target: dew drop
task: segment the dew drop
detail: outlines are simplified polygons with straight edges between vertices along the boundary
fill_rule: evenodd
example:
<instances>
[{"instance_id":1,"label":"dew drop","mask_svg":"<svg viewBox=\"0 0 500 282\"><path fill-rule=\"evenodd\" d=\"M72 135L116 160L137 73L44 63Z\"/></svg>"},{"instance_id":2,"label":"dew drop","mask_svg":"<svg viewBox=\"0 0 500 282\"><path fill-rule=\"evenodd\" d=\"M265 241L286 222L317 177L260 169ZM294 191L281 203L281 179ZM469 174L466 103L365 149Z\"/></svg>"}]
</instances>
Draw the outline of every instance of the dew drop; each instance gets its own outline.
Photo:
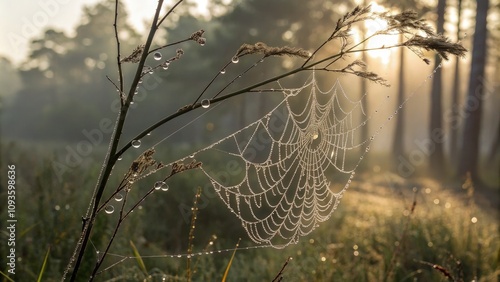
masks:
<instances>
[{"instance_id":1,"label":"dew drop","mask_svg":"<svg viewBox=\"0 0 500 282\"><path fill-rule=\"evenodd\" d=\"M117 193L114 198L115 200L115 201L119 202L123 200L123 195L121 193Z\"/></svg>"},{"instance_id":2,"label":"dew drop","mask_svg":"<svg viewBox=\"0 0 500 282\"><path fill-rule=\"evenodd\" d=\"M165 184L165 182L161 181L157 181L154 185L154 189L157 190L161 189Z\"/></svg>"},{"instance_id":3,"label":"dew drop","mask_svg":"<svg viewBox=\"0 0 500 282\"><path fill-rule=\"evenodd\" d=\"M124 157L120 156L116 159L119 161L123 159L123 158Z\"/></svg>"},{"instance_id":4,"label":"dew drop","mask_svg":"<svg viewBox=\"0 0 500 282\"><path fill-rule=\"evenodd\" d=\"M369 152L370 148L369 145L367 148L366 146L365 152Z\"/></svg>"},{"instance_id":5,"label":"dew drop","mask_svg":"<svg viewBox=\"0 0 500 282\"><path fill-rule=\"evenodd\" d=\"M226 69L222 69L220 72L221 74L225 74L226 73Z\"/></svg>"},{"instance_id":6,"label":"dew drop","mask_svg":"<svg viewBox=\"0 0 500 282\"><path fill-rule=\"evenodd\" d=\"M163 55L159 52L155 52L154 55L154 59L157 60L161 60L162 56Z\"/></svg>"},{"instance_id":7,"label":"dew drop","mask_svg":"<svg viewBox=\"0 0 500 282\"><path fill-rule=\"evenodd\" d=\"M111 205L109 205L105 207L105 212L108 214L112 214L114 211L114 207Z\"/></svg>"},{"instance_id":8,"label":"dew drop","mask_svg":"<svg viewBox=\"0 0 500 282\"><path fill-rule=\"evenodd\" d=\"M132 147L137 148L139 148L141 145L141 141L139 140L133 140L131 143Z\"/></svg>"},{"instance_id":9,"label":"dew drop","mask_svg":"<svg viewBox=\"0 0 500 282\"><path fill-rule=\"evenodd\" d=\"M148 72L149 74L153 74L154 72L153 68L150 68Z\"/></svg>"},{"instance_id":10,"label":"dew drop","mask_svg":"<svg viewBox=\"0 0 500 282\"><path fill-rule=\"evenodd\" d=\"M238 56L234 56L231 61L233 62L231 63L235 63L235 64L239 62L239 57Z\"/></svg>"},{"instance_id":11,"label":"dew drop","mask_svg":"<svg viewBox=\"0 0 500 282\"><path fill-rule=\"evenodd\" d=\"M312 138L314 140L316 140L319 136L319 134L316 129L313 133Z\"/></svg>"},{"instance_id":12,"label":"dew drop","mask_svg":"<svg viewBox=\"0 0 500 282\"><path fill-rule=\"evenodd\" d=\"M201 101L201 106L204 108L209 108L210 106L210 100L206 99L205 99Z\"/></svg>"},{"instance_id":13,"label":"dew drop","mask_svg":"<svg viewBox=\"0 0 500 282\"><path fill-rule=\"evenodd\" d=\"M162 66L163 70L168 70L169 66L168 65L164 65Z\"/></svg>"}]
</instances>

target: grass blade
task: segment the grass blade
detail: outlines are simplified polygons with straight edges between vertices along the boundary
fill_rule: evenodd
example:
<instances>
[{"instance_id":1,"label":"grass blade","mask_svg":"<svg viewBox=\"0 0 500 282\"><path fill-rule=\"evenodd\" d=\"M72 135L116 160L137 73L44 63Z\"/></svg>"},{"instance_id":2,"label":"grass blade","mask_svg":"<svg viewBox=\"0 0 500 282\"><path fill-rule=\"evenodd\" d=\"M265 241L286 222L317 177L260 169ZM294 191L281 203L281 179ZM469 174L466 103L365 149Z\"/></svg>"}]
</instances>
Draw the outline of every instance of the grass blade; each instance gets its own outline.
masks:
<instances>
[{"instance_id":1,"label":"grass blade","mask_svg":"<svg viewBox=\"0 0 500 282\"><path fill-rule=\"evenodd\" d=\"M43 275L45 271L48 259L50 252L50 245L47 251L41 268L37 279L37 282L41 282L42 280Z\"/></svg>"},{"instance_id":2,"label":"grass blade","mask_svg":"<svg viewBox=\"0 0 500 282\"><path fill-rule=\"evenodd\" d=\"M223 277L222 278L222 282L225 282L227 278L232 262L235 256L235 254L239 245L239 243L241 239L241 237L238 241L237 245L236 243L236 248L234 250L230 260L228 263L228 264Z\"/></svg>"},{"instance_id":3,"label":"grass blade","mask_svg":"<svg viewBox=\"0 0 500 282\"><path fill-rule=\"evenodd\" d=\"M6 279L11 282L14 282L14 280L7 275L1 271L0 270L0 274Z\"/></svg>"},{"instance_id":4,"label":"grass blade","mask_svg":"<svg viewBox=\"0 0 500 282\"><path fill-rule=\"evenodd\" d=\"M142 259L142 258L133 242L130 239L130 244L132 248L134 255L141 271L146 275L148 274L148 272L145 265L143 260Z\"/></svg>"}]
</instances>

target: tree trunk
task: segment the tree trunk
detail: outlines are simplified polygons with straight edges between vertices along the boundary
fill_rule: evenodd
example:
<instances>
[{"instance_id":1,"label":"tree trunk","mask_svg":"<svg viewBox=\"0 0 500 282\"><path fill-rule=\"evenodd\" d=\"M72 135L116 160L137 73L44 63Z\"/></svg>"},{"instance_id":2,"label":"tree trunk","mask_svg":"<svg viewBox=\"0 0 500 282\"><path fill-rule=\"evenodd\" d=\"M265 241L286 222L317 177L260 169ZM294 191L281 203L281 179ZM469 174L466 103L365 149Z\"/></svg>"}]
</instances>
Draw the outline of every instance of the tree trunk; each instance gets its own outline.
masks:
<instances>
[{"instance_id":1,"label":"tree trunk","mask_svg":"<svg viewBox=\"0 0 500 282\"><path fill-rule=\"evenodd\" d=\"M431 144L428 148L429 159L431 172L435 177L442 176L444 171L444 157L442 137L444 133L442 121L442 72L439 66L441 63L441 59L436 53L435 60L435 69L436 71L433 77L431 96L431 112L429 134L431 140ZM440 34L444 33L444 16L446 4L446 0L439 0L437 7L437 32Z\"/></svg>"},{"instance_id":2,"label":"tree trunk","mask_svg":"<svg viewBox=\"0 0 500 282\"><path fill-rule=\"evenodd\" d=\"M465 122L463 136L463 147L459 170L460 176L465 176L469 171L473 180L479 180L478 175L479 143L482 110L483 86L483 81L484 77L486 60L487 16L489 0L477 1L475 34L474 32L472 57L468 91L465 107Z\"/></svg>"},{"instance_id":3,"label":"tree trunk","mask_svg":"<svg viewBox=\"0 0 500 282\"><path fill-rule=\"evenodd\" d=\"M403 141L404 133L404 115L403 108L398 109L398 114L395 116L396 120L396 126L394 134L393 145L393 151L397 161L399 160L398 156L402 155L404 152L404 139ZM397 106L402 105L404 100L405 92L405 63L404 48L400 48L400 63L398 93ZM401 33L400 37L400 41L402 42L404 41L404 37Z\"/></svg>"},{"instance_id":4,"label":"tree trunk","mask_svg":"<svg viewBox=\"0 0 500 282\"><path fill-rule=\"evenodd\" d=\"M458 149L460 116L459 114L460 94L460 58L456 56L455 60L454 73L454 77L452 91L452 98L451 105L452 109L450 121L450 140L449 157L451 164L456 164L458 161ZM460 41L461 39L461 30L460 28L461 20L462 0L458 0L457 7L457 40ZM453 165L454 172L457 168L457 165Z\"/></svg>"}]
</instances>

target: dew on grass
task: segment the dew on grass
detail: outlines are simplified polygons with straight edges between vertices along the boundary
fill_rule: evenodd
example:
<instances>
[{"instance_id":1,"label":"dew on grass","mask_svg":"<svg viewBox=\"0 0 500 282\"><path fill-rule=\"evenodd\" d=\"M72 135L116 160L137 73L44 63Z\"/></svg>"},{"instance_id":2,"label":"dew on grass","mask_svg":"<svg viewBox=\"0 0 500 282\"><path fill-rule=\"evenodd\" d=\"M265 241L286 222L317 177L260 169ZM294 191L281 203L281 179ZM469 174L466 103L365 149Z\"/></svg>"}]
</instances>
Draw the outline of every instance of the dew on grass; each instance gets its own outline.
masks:
<instances>
[{"instance_id":1,"label":"dew on grass","mask_svg":"<svg viewBox=\"0 0 500 282\"><path fill-rule=\"evenodd\" d=\"M226 73L226 69L222 69L220 72L221 74L225 74Z\"/></svg>"},{"instance_id":2,"label":"dew on grass","mask_svg":"<svg viewBox=\"0 0 500 282\"><path fill-rule=\"evenodd\" d=\"M161 188L161 190L165 192L169 190L169 186L165 184L165 186L164 184Z\"/></svg>"},{"instance_id":3,"label":"dew on grass","mask_svg":"<svg viewBox=\"0 0 500 282\"><path fill-rule=\"evenodd\" d=\"M163 55L159 52L155 52L154 55L154 59L157 60L161 60L162 56Z\"/></svg>"},{"instance_id":4,"label":"dew on grass","mask_svg":"<svg viewBox=\"0 0 500 282\"><path fill-rule=\"evenodd\" d=\"M235 63L235 64L239 62L239 57L238 56L234 56L231 61L233 62L231 63Z\"/></svg>"}]
</instances>

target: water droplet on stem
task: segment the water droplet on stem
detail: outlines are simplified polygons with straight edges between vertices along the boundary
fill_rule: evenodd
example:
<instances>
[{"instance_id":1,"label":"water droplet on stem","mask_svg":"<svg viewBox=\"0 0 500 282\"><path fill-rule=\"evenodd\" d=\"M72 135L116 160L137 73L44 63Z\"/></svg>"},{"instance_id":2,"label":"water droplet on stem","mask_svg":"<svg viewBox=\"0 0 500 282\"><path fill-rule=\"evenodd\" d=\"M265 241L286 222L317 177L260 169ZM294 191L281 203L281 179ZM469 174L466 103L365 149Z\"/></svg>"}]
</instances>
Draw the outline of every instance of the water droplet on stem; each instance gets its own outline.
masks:
<instances>
[{"instance_id":1,"label":"water droplet on stem","mask_svg":"<svg viewBox=\"0 0 500 282\"><path fill-rule=\"evenodd\" d=\"M156 183L155 181L154 188L156 190L158 190L162 188L165 184L165 182L161 181L157 181Z\"/></svg>"},{"instance_id":2,"label":"water droplet on stem","mask_svg":"<svg viewBox=\"0 0 500 282\"><path fill-rule=\"evenodd\" d=\"M141 145L141 141L139 140L133 140L131 143L132 147L137 148L139 148Z\"/></svg>"},{"instance_id":3,"label":"water droplet on stem","mask_svg":"<svg viewBox=\"0 0 500 282\"><path fill-rule=\"evenodd\" d=\"M210 106L210 100L206 99L205 99L201 101L201 106L204 108L209 108Z\"/></svg>"},{"instance_id":4,"label":"water droplet on stem","mask_svg":"<svg viewBox=\"0 0 500 282\"><path fill-rule=\"evenodd\" d=\"M108 214L112 214L114 211L114 207L111 205L109 205L105 207L105 212Z\"/></svg>"},{"instance_id":5,"label":"water droplet on stem","mask_svg":"<svg viewBox=\"0 0 500 282\"><path fill-rule=\"evenodd\" d=\"M162 58L162 54L159 52L155 52L154 55L154 59L156 60L160 60Z\"/></svg>"},{"instance_id":6,"label":"water droplet on stem","mask_svg":"<svg viewBox=\"0 0 500 282\"><path fill-rule=\"evenodd\" d=\"M239 62L239 57L237 56L232 57L232 61L231 59L232 63L236 63L235 64Z\"/></svg>"},{"instance_id":7,"label":"water droplet on stem","mask_svg":"<svg viewBox=\"0 0 500 282\"><path fill-rule=\"evenodd\" d=\"M115 201L119 202L123 200L124 197L123 196L121 193L117 193L114 198L115 200Z\"/></svg>"}]
</instances>

